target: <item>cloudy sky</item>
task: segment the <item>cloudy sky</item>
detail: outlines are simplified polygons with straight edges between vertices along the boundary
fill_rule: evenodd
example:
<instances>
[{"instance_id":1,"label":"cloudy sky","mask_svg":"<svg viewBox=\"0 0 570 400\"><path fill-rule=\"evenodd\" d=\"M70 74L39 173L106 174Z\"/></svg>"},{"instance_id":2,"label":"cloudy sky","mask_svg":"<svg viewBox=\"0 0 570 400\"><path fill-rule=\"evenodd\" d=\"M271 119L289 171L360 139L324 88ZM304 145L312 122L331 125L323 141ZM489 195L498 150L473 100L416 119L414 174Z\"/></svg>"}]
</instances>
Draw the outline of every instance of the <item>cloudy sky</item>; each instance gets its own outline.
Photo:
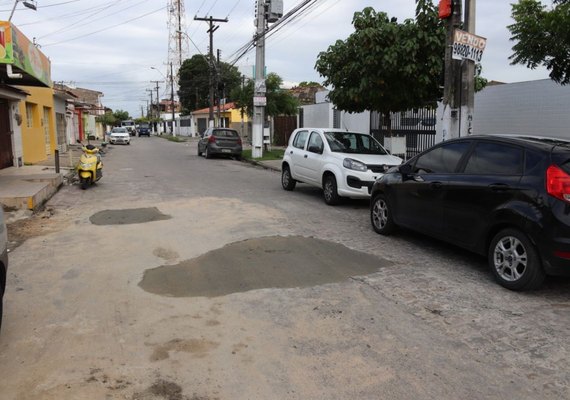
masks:
<instances>
[{"instance_id":1,"label":"cloudy sky","mask_svg":"<svg viewBox=\"0 0 570 400\"><path fill-rule=\"evenodd\" d=\"M169 0L37 0L37 11L27 9L19 1L12 21L28 38L33 39L41 46L41 51L52 60L52 80L104 92L103 104L113 109L127 110L133 116L138 117L150 98L147 91L155 86L151 81L164 81L166 76L169 44L168 9ZM346 38L353 30L351 24L353 13L369 5L401 20L414 17L415 0L317 0L311 10L284 27L267 41L266 62L268 71L275 72L290 84L306 81L323 81L314 68L317 55L337 40ZM222 60L229 61L234 53L251 39L254 33L254 0L185 0L186 31L189 38L189 55L208 52L207 23L193 20L195 16L201 17L228 18L229 22L221 23L214 36L214 48L222 51ZM510 66L508 60L512 46L506 26L512 23L510 3L516 1L477 0L477 34L488 39L483 61L483 76L490 80L512 82L549 78L545 69L530 70L522 66ZM16 0L0 0L0 18L7 20ZM250 71L255 61L255 53L251 51L237 63L245 71ZM302 0L284 0L285 13ZM160 98L169 98L165 83L160 83Z\"/></svg>"}]
</instances>

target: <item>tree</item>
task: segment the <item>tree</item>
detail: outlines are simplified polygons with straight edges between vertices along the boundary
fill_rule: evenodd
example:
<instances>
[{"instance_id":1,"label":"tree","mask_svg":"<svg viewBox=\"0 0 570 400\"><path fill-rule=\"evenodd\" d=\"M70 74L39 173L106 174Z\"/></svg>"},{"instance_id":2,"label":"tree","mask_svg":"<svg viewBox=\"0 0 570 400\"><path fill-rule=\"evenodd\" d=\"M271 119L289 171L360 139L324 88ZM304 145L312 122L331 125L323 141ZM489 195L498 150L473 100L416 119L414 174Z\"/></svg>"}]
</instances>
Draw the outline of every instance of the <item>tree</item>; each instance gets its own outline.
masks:
<instances>
[{"instance_id":1,"label":"tree","mask_svg":"<svg viewBox=\"0 0 570 400\"><path fill-rule=\"evenodd\" d=\"M332 87L329 97L338 109L350 112L361 112L367 110L379 111L388 118L391 112L403 111L413 108L419 108L435 102L441 95L440 88L445 49L445 29L436 8L430 0L417 0L415 20L407 19L402 23L382 12L376 12L371 6L354 14L353 23L355 30L345 41L339 40L326 51L319 54L316 64L316 69L325 80L323 85Z\"/></svg>"},{"instance_id":2,"label":"tree","mask_svg":"<svg viewBox=\"0 0 570 400\"><path fill-rule=\"evenodd\" d=\"M512 65L519 64L525 65L533 70L539 66L545 66L550 72L549 77L556 82L563 85L570 83L570 0L555 0L553 7L549 9L537 0L519 0L518 3L512 5L512 17L516 23L508 26L512 36L510 40L516 42L512 49L514 53L509 57Z\"/></svg>"},{"instance_id":3,"label":"tree","mask_svg":"<svg viewBox=\"0 0 570 400\"><path fill-rule=\"evenodd\" d=\"M266 79L266 85L267 91L266 96L267 100L266 115L270 116L285 115L297 115L299 105L298 100L287 91L280 88L283 82L281 77L274 73L269 73ZM236 87L232 93L232 97L238 107L245 111L249 116L253 116L253 107L254 85L253 80L248 80L244 87Z\"/></svg>"},{"instance_id":4,"label":"tree","mask_svg":"<svg viewBox=\"0 0 570 400\"><path fill-rule=\"evenodd\" d=\"M121 109L114 111L113 115L116 121L115 124L120 124L120 122L127 120L131 119L130 118L128 111L120 110Z\"/></svg>"},{"instance_id":5,"label":"tree","mask_svg":"<svg viewBox=\"0 0 570 400\"><path fill-rule=\"evenodd\" d=\"M112 112L105 112L105 114L96 117L96 122L98 122L104 125L104 127L111 126L115 126L117 120L113 114Z\"/></svg>"},{"instance_id":6,"label":"tree","mask_svg":"<svg viewBox=\"0 0 570 400\"><path fill-rule=\"evenodd\" d=\"M193 110L209 107L210 73L210 69L214 67L214 79L217 79L218 87L222 97L224 93L231 93L233 89L241 84L241 75L236 67L224 62L213 64L209 63L209 56L205 56L200 54L196 54L191 58L184 61L179 71L179 95L183 111L183 114L188 114Z\"/></svg>"}]
</instances>

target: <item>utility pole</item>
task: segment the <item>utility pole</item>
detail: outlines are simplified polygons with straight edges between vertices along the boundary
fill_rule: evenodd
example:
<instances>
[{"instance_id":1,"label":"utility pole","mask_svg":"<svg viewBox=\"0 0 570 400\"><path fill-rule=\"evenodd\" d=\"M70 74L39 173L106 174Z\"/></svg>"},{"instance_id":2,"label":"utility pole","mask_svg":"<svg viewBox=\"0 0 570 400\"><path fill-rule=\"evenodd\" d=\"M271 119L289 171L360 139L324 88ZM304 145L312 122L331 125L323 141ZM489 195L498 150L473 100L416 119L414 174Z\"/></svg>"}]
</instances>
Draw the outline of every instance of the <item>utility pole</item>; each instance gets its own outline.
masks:
<instances>
[{"instance_id":1,"label":"utility pole","mask_svg":"<svg viewBox=\"0 0 570 400\"><path fill-rule=\"evenodd\" d=\"M176 136L175 129L175 116L174 95L174 82L173 69L173 65L171 61L170 66L171 96L172 120L171 133L174 136Z\"/></svg>"},{"instance_id":2,"label":"utility pole","mask_svg":"<svg viewBox=\"0 0 570 400\"><path fill-rule=\"evenodd\" d=\"M151 81L151 83L155 83L156 85L156 94L157 108L156 106L157 114L157 119L160 119L160 111L159 92L159 83L162 83L162 81ZM157 134L158 132L158 127L157 129Z\"/></svg>"},{"instance_id":3,"label":"utility pole","mask_svg":"<svg viewBox=\"0 0 570 400\"><path fill-rule=\"evenodd\" d=\"M214 22L228 22L228 18L221 19L217 19L210 16L202 18L195 17L194 20L201 21L205 21L209 23L209 28L207 32L209 35L210 42L209 49L209 64L210 68L209 81L209 99L210 97L209 106L209 127L214 127L214 84L213 71L215 68L213 52L213 35L215 31L219 28L219 25L214 25Z\"/></svg>"},{"instance_id":4,"label":"utility pole","mask_svg":"<svg viewBox=\"0 0 570 400\"><path fill-rule=\"evenodd\" d=\"M475 62L470 60L464 60L462 63L462 81L461 98L460 121L460 137L471 135L473 132L474 96L475 88ZM476 0L465 0L464 30L475 35Z\"/></svg>"},{"instance_id":5,"label":"utility pole","mask_svg":"<svg viewBox=\"0 0 570 400\"><path fill-rule=\"evenodd\" d=\"M153 108L153 90L151 89L146 89L146 91L150 93L150 113L149 111L150 118L152 118L154 117Z\"/></svg>"},{"instance_id":6,"label":"utility pole","mask_svg":"<svg viewBox=\"0 0 570 400\"><path fill-rule=\"evenodd\" d=\"M217 97L218 98L217 105L217 112L218 124L221 128L223 126L223 122L221 120L221 109L220 82L220 58L221 52L219 48L217 51L217 69L218 73L216 75L216 79L215 81Z\"/></svg>"},{"instance_id":7,"label":"utility pole","mask_svg":"<svg viewBox=\"0 0 570 400\"><path fill-rule=\"evenodd\" d=\"M450 17L446 19L447 37L446 37L445 60L444 92L443 101L444 108L442 122L442 140L444 141L453 138L459 137L460 133L459 120L461 78L461 64L463 61L453 59L452 55L455 29L460 28L462 16L461 14L462 0L452 0L452 13Z\"/></svg>"},{"instance_id":8,"label":"utility pole","mask_svg":"<svg viewBox=\"0 0 570 400\"><path fill-rule=\"evenodd\" d=\"M283 0L257 0L256 25L257 29L255 38L256 42L256 59L253 106L254 104L252 135L252 158L261 158L263 154L264 124L265 120L266 92L265 67L265 40L266 26L270 23L277 22L283 15Z\"/></svg>"},{"instance_id":9,"label":"utility pole","mask_svg":"<svg viewBox=\"0 0 570 400\"><path fill-rule=\"evenodd\" d=\"M257 24L256 37L256 62L255 67L254 98L253 122L252 131L252 158L261 158L263 155L263 141L265 109L265 105L262 99L266 99L265 62L265 34L266 18L265 0L257 0L257 11L256 20Z\"/></svg>"}]
</instances>

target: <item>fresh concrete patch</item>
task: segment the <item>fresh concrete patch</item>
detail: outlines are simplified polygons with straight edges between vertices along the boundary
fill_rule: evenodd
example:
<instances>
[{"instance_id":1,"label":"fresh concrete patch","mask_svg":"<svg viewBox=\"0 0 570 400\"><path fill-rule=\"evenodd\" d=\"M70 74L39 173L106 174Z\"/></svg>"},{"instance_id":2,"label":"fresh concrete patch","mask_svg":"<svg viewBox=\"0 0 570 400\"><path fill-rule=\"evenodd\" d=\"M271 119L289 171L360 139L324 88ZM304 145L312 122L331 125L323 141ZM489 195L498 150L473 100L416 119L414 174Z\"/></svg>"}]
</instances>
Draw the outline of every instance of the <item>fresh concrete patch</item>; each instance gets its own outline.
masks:
<instances>
[{"instance_id":1,"label":"fresh concrete patch","mask_svg":"<svg viewBox=\"0 0 570 400\"><path fill-rule=\"evenodd\" d=\"M121 210L106 210L98 212L90 217L91 223L95 225L118 225L137 224L158 221L171 219L171 217L162 213L155 207L151 207L149 208L123 209Z\"/></svg>"},{"instance_id":2,"label":"fresh concrete patch","mask_svg":"<svg viewBox=\"0 0 570 400\"><path fill-rule=\"evenodd\" d=\"M368 275L374 273L380 268L391 265L391 262L368 254L352 250L340 244L318 239L296 236L287 237L275 236L248 240L231 244L198 257L175 265L165 266L147 270L139 286L148 292L164 296L181 297L214 297L266 288L281 288L308 287L343 281L353 276Z\"/></svg>"}]
</instances>

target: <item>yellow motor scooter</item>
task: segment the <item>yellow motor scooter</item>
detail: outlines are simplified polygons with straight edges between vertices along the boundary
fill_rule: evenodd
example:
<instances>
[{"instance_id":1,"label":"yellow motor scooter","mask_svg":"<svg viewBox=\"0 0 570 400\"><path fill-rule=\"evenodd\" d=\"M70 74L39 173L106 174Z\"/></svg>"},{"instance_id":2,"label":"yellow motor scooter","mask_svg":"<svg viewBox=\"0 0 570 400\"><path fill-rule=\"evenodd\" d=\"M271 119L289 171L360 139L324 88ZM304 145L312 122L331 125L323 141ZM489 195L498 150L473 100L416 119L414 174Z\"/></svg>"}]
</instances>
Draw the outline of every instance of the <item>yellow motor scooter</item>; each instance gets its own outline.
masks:
<instances>
[{"instance_id":1,"label":"yellow motor scooter","mask_svg":"<svg viewBox=\"0 0 570 400\"><path fill-rule=\"evenodd\" d=\"M102 163L98 148L90 144L83 147L82 148L83 153L80 158L77 168L78 175L81 187L84 190L97 181L102 178Z\"/></svg>"}]
</instances>

